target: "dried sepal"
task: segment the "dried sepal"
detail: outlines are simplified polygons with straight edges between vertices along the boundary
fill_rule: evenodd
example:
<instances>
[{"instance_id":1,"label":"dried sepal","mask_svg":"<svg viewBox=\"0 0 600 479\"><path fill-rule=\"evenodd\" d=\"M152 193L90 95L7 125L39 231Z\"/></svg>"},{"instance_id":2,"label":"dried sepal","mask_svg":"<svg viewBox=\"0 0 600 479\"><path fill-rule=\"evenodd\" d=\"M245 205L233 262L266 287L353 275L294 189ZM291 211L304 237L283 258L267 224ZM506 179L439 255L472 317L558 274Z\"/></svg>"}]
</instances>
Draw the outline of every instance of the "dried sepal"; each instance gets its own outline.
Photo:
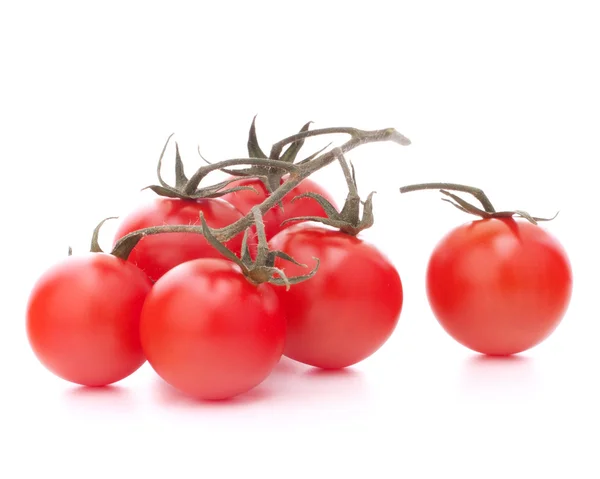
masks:
<instances>
[{"instance_id":1,"label":"dried sepal","mask_svg":"<svg viewBox=\"0 0 600 479\"><path fill-rule=\"evenodd\" d=\"M291 144L290 145L283 154L280 159L282 161L290 163L294 163L299 152L304 144L305 139L301 139ZM304 132L308 130L312 122L308 122L301 128L300 133ZM280 158L272 158L274 159L278 159Z\"/></svg>"},{"instance_id":2,"label":"dried sepal","mask_svg":"<svg viewBox=\"0 0 600 479\"><path fill-rule=\"evenodd\" d=\"M159 157L157 168L157 176L159 185L150 185L142 189L142 191L148 189L160 196L172 198L185 198L181 191L184 186L188 181L187 177L185 176L184 169L179 150L178 143L175 143L176 148L175 167L175 177L176 181L174 186L169 185L164 179L162 175L162 166L165 153L169 143L174 134L171 134L167 139Z\"/></svg>"},{"instance_id":3,"label":"dried sepal","mask_svg":"<svg viewBox=\"0 0 600 479\"><path fill-rule=\"evenodd\" d=\"M446 190L440 190L441 193L447 196L452 199L443 198L441 199L448 202L462 211L467 213L481 216L482 215L487 215L488 213L463 199L456 195Z\"/></svg>"},{"instance_id":4,"label":"dried sepal","mask_svg":"<svg viewBox=\"0 0 600 479\"><path fill-rule=\"evenodd\" d=\"M358 189L358 187L356 177L356 173L355 168L351 160L349 163L349 164L351 171L351 175L352 181L356 188Z\"/></svg>"},{"instance_id":5,"label":"dried sepal","mask_svg":"<svg viewBox=\"0 0 600 479\"><path fill-rule=\"evenodd\" d=\"M131 252L143 238L146 234L142 232L133 232L119 239L112 249L111 254L119 258L126 260L129 256Z\"/></svg>"},{"instance_id":6,"label":"dried sepal","mask_svg":"<svg viewBox=\"0 0 600 479\"><path fill-rule=\"evenodd\" d=\"M283 177L292 170L278 167L273 164L264 163L266 164L255 164L247 168L240 169L220 168L220 170L230 175L240 177L257 178L262 182L269 193L275 191L280 185ZM248 153L251 159L268 159L280 162L292 166L296 158L304 143L304 137L291 143L286 150L281 156L272 156L268 157L259 146L256 134L256 115L251 124L248 141ZM308 122L301 128L300 133L306 133L309 127L312 122ZM314 156L318 155L321 152L317 152Z\"/></svg>"},{"instance_id":7,"label":"dried sepal","mask_svg":"<svg viewBox=\"0 0 600 479\"><path fill-rule=\"evenodd\" d=\"M553 216L549 218L535 217L526 212L522 210L514 210L512 211L502 211L491 214L490 218L514 217L514 216L523 218L535 225L540 222L545 222L554 220L558 216L559 212L558 212Z\"/></svg>"},{"instance_id":8,"label":"dried sepal","mask_svg":"<svg viewBox=\"0 0 600 479\"><path fill-rule=\"evenodd\" d=\"M182 188L187 184L188 180L187 176L185 175L183 162L182 162L179 150L178 143L175 143L176 147L175 170L176 181L175 186L178 190Z\"/></svg>"},{"instance_id":9,"label":"dried sepal","mask_svg":"<svg viewBox=\"0 0 600 479\"><path fill-rule=\"evenodd\" d=\"M334 216L338 214L336 209L331 202L321 195L317 193L313 192L306 192L296 196L290 201L293 203L298 200L304 198L309 198L313 199L318 202L328 216Z\"/></svg>"},{"instance_id":10,"label":"dried sepal","mask_svg":"<svg viewBox=\"0 0 600 479\"><path fill-rule=\"evenodd\" d=\"M224 168L219 168L219 170L232 176L248 176L241 170L235 170L223 167ZM210 161L202 155L201 150L200 152L200 148L198 145L197 150L198 154L203 161L208 165L214 167L215 163Z\"/></svg>"},{"instance_id":11,"label":"dried sepal","mask_svg":"<svg viewBox=\"0 0 600 479\"><path fill-rule=\"evenodd\" d=\"M245 190L253 192L258 195L258 191L254 188L250 186L238 186L230 188L225 188L230 184L238 180L231 178L210 186L197 189L196 191L190 194L186 193L183 188L166 187L157 185L151 185L142 189L144 190L149 189L151 190L160 196L179 199L192 200L204 198L217 198L233 192Z\"/></svg>"},{"instance_id":12,"label":"dried sepal","mask_svg":"<svg viewBox=\"0 0 600 479\"><path fill-rule=\"evenodd\" d=\"M211 165L214 164L203 156L200 150L200 146L198 144L197 149L198 154L203 161L208 165Z\"/></svg>"},{"instance_id":13,"label":"dried sepal","mask_svg":"<svg viewBox=\"0 0 600 479\"><path fill-rule=\"evenodd\" d=\"M256 115L255 115L252 122L249 133L249 136L247 144L248 152L250 157L261 158L266 159L267 155L263 152L259 145L256 133Z\"/></svg>"},{"instance_id":14,"label":"dried sepal","mask_svg":"<svg viewBox=\"0 0 600 479\"><path fill-rule=\"evenodd\" d=\"M400 193L404 193L422 190L435 189L447 191L449 190L461 192L470 194L480 202L485 211L491 213L495 212L495 209L491 202L483 190L479 188L460 184L443 182L437 182L433 183L427 183L408 185L400 188Z\"/></svg>"},{"instance_id":15,"label":"dried sepal","mask_svg":"<svg viewBox=\"0 0 600 479\"><path fill-rule=\"evenodd\" d=\"M257 190L251 186L236 186L231 188L227 188L228 185L236 181L236 179L231 178L219 183L218 184L196 190L196 192L186 197L191 199L210 198L217 198L225 195L231 193L238 191L251 191L256 194L258 194Z\"/></svg>"},{"instance_id":16,"label":"dried sepal","mask_svg":"<svg viewBox=\"0 0 600 479\"><path fill-rule=\"evenodd\" d=\"M103 251L99 244L99 234L102 227L106 221L113 219L117 219L117 217L108 217L99 222L97 226L94 228L90 248L90 252L95 253L103 253ZM72 253L71 248L69 248L70 256Z\"/></svg>"},{"instance_id":17,"label":"dried sepal","mask_svg":"<svg viewBox=\"0 0 600 479\"><path fill-rule=\"evenodd\" d=\"M273 258L277 257L285 260L286 261L290 262L297 266L306 268L308 267L306 264L300 263L286 253L282 251L272 251Z\"/></svg>"},{"instance_id":18,"label":"dried sepal","mask_svg":"<svg viewBox=\"0 0 600 479\"><path fill-rule=\"evenodd\" d=\"M463 212L477 216L485 219L496 218L520 217L535 225L539 222L551 221L557 217L558 211L553 217L549 218L534 217L527 212L522 210L502 211L498 212L498 211L489 212L479 208L456 195L446 190L440 190L440 192L450 198L442 198L442 200L448 202Z\"/></svg>"},{"instance_id":19,"label":"dried sepal","mask_svg":"<svg viewBox=\"0 0 600 479\"><path fill-rule=\"evenodd\" d=\"M446 198L442 198L442 201L448 202L450 204L461 211L468 214L475 214L473 213L472 213L468 210L462 206L455 202Z\"/></svg>"},{"instance_id":20,"label":"dried sepal","mask_svg":"<svg viewBox=\"0 0 600 479\"><path fill-rule=\"evenodd\" d=\"M252 165L248 168L238 170L243 174L239 176L256 176L265 168L271 170L280 171L282 176L287 173L292 173L298 171L298 166L286 163L278 160L274 160L258 158L234 158L211 164L199 168L189 180L182 192L185 196L192 197L197 193L199 185L205 177L214 171L228 169L233 166L248 165ZM236 181L236 178L231 178L225 181L231 182Z\"/></svg>"},{"instance_id":21,"label":"dried sepal","mask_svg":"<svg viewBox=\"0 0 600 479\"><path fill-rule=\"evenodd\" d=\"M326 211L327 217L307 216L303 216L291 218L284 221L282 225L293 222L306 221L311 221L323 224L336 228L345 233L355 236L362 231L369 228L374 224L373 205L373 196L376 192L371 192L368 196L364 203L363 212L362 216L358 218L350 214L346 214L343 209L340 213L332 207L333 211ZM309 194L304 194L294 198L292 201L302 197L309 197L318 201L322 205L327 204L331 205L326 199L315 193Z\"/></svg>"},{"instance_id":22,"label":"dried sepal","mask_svg":"<svg viewBox=\"0 0 600 479\"><path fill-rule=\"evenodd\" d=\"M292 202L302 198L309 198L318 202L323 209L326 215L325 217L309 216L304 216L292 218L285 220L282 225L292 222L305 221L312 221L334 227L345 233L356 236L359 232L371 227L374 223L373 206L373 196L376 192L371 192L367 197L365 201L361 200L358 194L355 171L352 165L348 166L341 149L337 148L334 150L342 168L348 187L349 191L342 210L338 212L336 208L325 198L321 195L313 192L304 193L293 198ZM363 206L361 214L361 204Z\"/></svg>"},{"instance_id":23,"label":"dried sepal","mask_svg":"<svg viewBox=\"0 0 600 479\"><path fill-rule=\"evenodd\" d=\"M270 269L271 277L269 281L273 284L283 286L285 286L288 291L291 285L290 281L284 271L279 268L274 267ZM277 275L278 277L274 276Z\"/></svg>"},{"instance_id":24,"label":"dried sepal","mask_svg":"<svg viewBox=\"0 0 600 479\"><path fill-rule=\"evenodd\" d=\"M290 285L311 279L317 271L319 263L317 259L315 268L307 274L288 278L280 268L275 267L275 258L281 258L298 266L307 267L295 260L287 254L281 251L271 251L266 238L262 216L259 209L255 207L252 211L254 218L254 226L256 230L258 241L256 256L253 261L248 242L251 227L245 231L242 243L242 249L240 258L222 243L218 239L211 228L207 224L202 213L200 215L202 233L208 242L214 247L226 258L237 264L249 281L255 284L268 283L285 286L288 290Z\"/></svg>"},{"instance_id":25,"label":"dried sepal","mask_svg":"<svg viewBox=\"0 0 600 479\"><path fill-rule=\"evenodd\" d=\"M143 188L142 191L146 190L150 190L162 197L175 198L187 199L188 197L182 194L176 190L171 188L157 185L150 185Z\"/></svg>"},{"instance_id":26,"label":"dried sepal","mask_svg":"<svg viewBox=\"0 0 600 479\"><path fill-rule=\"evenodd\" d=\"M313 257L316 263L315 267L311 271L305 275L301 275L289 278L285 274L282 269L276 268L272 268L272 273L279 275L279 278L272 276L269 282L272 284L279 286L285 286L288 291L291 285L298 284L302 282L306 281L314 277L318 270L320 263L319 258Z\"/></svg>"},{"instance_id":27,"label":"dried sepal","mask_svg":"<svg viewBox=\"0 0 600 479\"><path fill-rule=\"evenodd\" d=\"M198 169L190 179L186 175L178 144L175 142L175 185L169 185L162 176L162 169L164 156L169 143L173 135L172 133L167 139L159 157L157 168L158 185L149 185L141 190L149 189L158 195L164 197L191 200L203 198L216 198L236 191L249 190L259 194L255 189L249 186L239 186L231 188L226 188L230 183L235 182L236 178L231 178L216 184L201 188L197 187L207 175L216 170L222 169L233 174L237 173L241 176L245 176L244 172L238 173L225 167L240 165L252 165L249 169L256 168L257 162L263 168L281 171L282 175L295 169L295 167L282 162L269 161L263 153L263 158L233 159L215 164L211 163L202 156L198 147L199 156L209 165Z\"/></svg>"},{"instance_id":28,"label":"dried sepal","mask_svg":"<svg viewBox=\"0 0 600 479\"><path fill-rule=\"evenodd\" d=\"M213 233L211 228L207 224L202 211L200 213L200 218L202 230L202 233L206 240L226 258L236 263L245 270L245 266L237 256L233 252L217 239Z\"/></svg>"},{"instance_id":29,"label":"dried sepal","mask_svg":"<svg viewBox=\"0 0 600 479\"><path fill-rule=\"evenodd\" d=\"M170 141L174 134L173 132L167 139L160 154L157 166L157 177L159 181L160 185L166 188L172 188L164 180L162 176L162 162L168 145Z\"/></svg>"},{"instance_id":30,"label":"dried sepal","mask_svg":"<svg viewBox=\"0 0 600 479\"><path fill-rule=\"evenodd\" d=\"M295 164L300 165L301 165L309 162L318 156L330 147L332 143L331 142L316 152L310 155L306 158Z\"/></svg>"},{"instance_id":31,"label":"dried sepal","mask_svg":"<svg viewBox=\"0 0 600 479\"><path fill-rule=\"evenodd\" d=\"M264 222L261 212L258 208L254 207L252 210L258 243L257 245L256 262L258 264L266 265L269 258L269 246L266 238L266 234ZM274 266L274 259L273 264Z\"/></svg>"},{"instance_id":32,"label":"dried sepal","mask_svg":"<svg viewBox=\"0 0 600 479\"><path fill-rule=\"evenodd\" d=\"M247 228L244 232L241 248L241 255L240 259L243 264L251 264L252 260L251 254L249 246L249 237L251 232L251 228Z\"/></svg>"},{"instance_id":33,"label":"dried sepal","mask_svg":"<svg viewBox=\"0 0 600 479\"><path fill-rule=\"evenodd\" d=\"M372 227L374 223L373 204L373 196L377 193L373 190L367 197L365 201L360 201L363 205L363 213L362 218L359 225L361 230L363 230Z\"/></svg>"}]
</instances>

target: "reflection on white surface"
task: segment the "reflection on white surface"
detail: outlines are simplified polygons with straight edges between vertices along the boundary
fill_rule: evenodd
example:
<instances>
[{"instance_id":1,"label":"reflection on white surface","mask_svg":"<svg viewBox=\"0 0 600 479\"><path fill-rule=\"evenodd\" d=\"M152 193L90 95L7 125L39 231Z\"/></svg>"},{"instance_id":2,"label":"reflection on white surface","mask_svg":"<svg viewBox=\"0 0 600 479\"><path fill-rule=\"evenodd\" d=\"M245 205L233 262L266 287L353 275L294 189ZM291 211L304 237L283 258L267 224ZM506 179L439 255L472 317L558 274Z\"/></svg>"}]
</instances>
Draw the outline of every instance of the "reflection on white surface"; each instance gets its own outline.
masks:
<instances>
[{"instance_id":1,"label":"reflection on white surface","mask_svg":"<svg viewBox=\"0 0 600 479\"><path fill-rule=\"evenodd\" d=\"M540 376L536 374L535 359L526 356L518 355L504 357L475 354L466 359L462 367L460 378L460 385L463 392L474 395L481 395L502 398L534 394L540 388Z\"/></svg>"},{"instance_id":2,"label":"reflection on white surface","mask_svg":"<svg viewBox=\"0 0 600 479\"><path fill-rule=\"evenodd\" d=\"M65 392L65 396L73 398L98 398L105 397L114 398L125 397L130 393L124 387L115 385L106 385L108 386L97 387L75 386Z\"/></svg>"},{"instance_id":3,"label":"reflection on white surface","mask_svg":"<svg viewBox=\"0 0 600 479\"><path fill-rule=\"evenodd\" d=\"M363 373L356 367L351 367L338 370L325 370L308 366L283 357L265 384L277 391L282 401L289 403L291 402L310 407L311 404L317 404L325 409L330 402L339 406L350 403L358 403L365 398L367 387Z\"/></svg>"},{"instance_id":4,"label":"reflection on white surface","mask_svg":"<svg viewBox=\"0 0 600 479\"><path fill-rule=\"evenodd\" d=\"M330 403L350 402L355 403L366 394L366 386L362 372L349 368L338 370L324 370L307 366L296 362L284 357L265 381L250 391L246 393L230 399L218 401L202 401L193 399L182 394L157 377L153 384L153 399L161 406L208 408L236 408L240 406L248 407L261 405L268 407L278 408L294 403L299 403L306 407L313 403L323 407Z\"/></svg>"},{"instance_id":5,"label":"reflection on white surface","mask_svg":"<svg viewBox=\"0 0 600 479\"><path fill-rule=\"evenodd\" d=\"M102 387L96 387L74 386L66 390L63 395L65 403L70 410L92 411L96 414L96 411L113 412L128 412L132 410L136 407L136 400L134 392L127 388L117 385L110 385Z\"/></svg>"},{"instance_id":6,"label":"reflection on white surface","mask_svg":"<svg viewBox=\"0 0 600 479\"><path fill-rule=\"evenodd\" d=\"M229 399L213 401L202 401L188 396L180 392L158 377L153 382L153 398L160 406L167 407L187 407L210 408L235 408L239 406L246 406L265 401L272 397L272 393L266 388L259 386L244 394Z\"/></svg>"}]
</instances>

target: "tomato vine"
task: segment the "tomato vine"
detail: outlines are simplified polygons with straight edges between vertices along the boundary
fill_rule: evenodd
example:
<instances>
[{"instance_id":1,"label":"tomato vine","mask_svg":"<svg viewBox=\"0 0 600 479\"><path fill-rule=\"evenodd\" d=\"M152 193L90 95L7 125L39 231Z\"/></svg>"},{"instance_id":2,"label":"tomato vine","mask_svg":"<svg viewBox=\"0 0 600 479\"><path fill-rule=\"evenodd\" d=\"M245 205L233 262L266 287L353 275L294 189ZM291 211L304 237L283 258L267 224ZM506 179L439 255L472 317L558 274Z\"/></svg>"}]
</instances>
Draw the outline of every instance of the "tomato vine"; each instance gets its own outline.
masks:
<instances>
[{"instance_id":1,"label":"tomato vine","mask_svg":"<svg viewBox=\"0 0 600 479\"><path fill-rule=\"evenodd\" d=\"M448 198L441 198L463 212L475 215L485 219L494 218L522 217L536 226L538 222L550 221L556 218L558 211L552 218L544 218L532 216L528 212L521 210L516 210L496 211L496 210L487 196L482 189L466 185L451 183L424 183L405 186L400 188L400 193L405 193L422 190L437 189ZM483 209L481 209L447 190L452 190L472 194L482 205Z\"/></svg>"},{"instance_id":2,"label":"tomato vine","mask_svg":"<svg viewBox=\"0 0 600 479\"><path fill-rule=\"evenodd\" d=\"M169 185L163 180L161 173L162 161L171 135L167 140L159 158L157 170L159 184L147 187L162 196L184 199L215 198L235 191L253 189L245 186L226 188L240 176L261 179L270 192L268 197L239 220L227 226L216 229L209 228L201 216L202 225L173 225L148 227L127 234L116 242L110 254L126 260L133 249L144 236L167 233L194 233L204 235L208 241L226 257L237 262L252 282L269 282L285 286L308 279L316 272L316 268L307 274L292 278L286 278L282 271L273 266L276 257L295 262L283 252L269 251L261 216L278 205L282 199L304 180L317 171L337 160L341 165L349 190L345 203L340 212L325 198L315 193L306 193L295 198L310 197L317 201L324 209L327 217L301 217L289 219L287 221L311 220L334 226L344 232L353 235L373 224L372 192L363 203L358 195L354 168L346 161L344 154L362 145L377 142L391 142L404 146L410 145L410 140L393 128L368 131L350 127L337 127L309 130L309 122L300 131L273 144L268 157L261 149L256 140L255 118L251 125L248 146L250 157L230 159L200 167L190 178L185 175L177 142L175 164L175 186ZM306 138L332 134L347 134L351 137L343 144L328 151L320 150L299 162L293 163ZM240 259L222 244L245 231L244 248ZM218 170L232 174L232 178L210 186L199 186L210 173ZM248 232L254 226L258 233L258 257L252 260L247 246ZM243 170L234 170L230 168L244 165L249 167ZM359 213L363 204L362 219ZM97 230L95 234L97 246Z\"/></svg>"}]
</instances>

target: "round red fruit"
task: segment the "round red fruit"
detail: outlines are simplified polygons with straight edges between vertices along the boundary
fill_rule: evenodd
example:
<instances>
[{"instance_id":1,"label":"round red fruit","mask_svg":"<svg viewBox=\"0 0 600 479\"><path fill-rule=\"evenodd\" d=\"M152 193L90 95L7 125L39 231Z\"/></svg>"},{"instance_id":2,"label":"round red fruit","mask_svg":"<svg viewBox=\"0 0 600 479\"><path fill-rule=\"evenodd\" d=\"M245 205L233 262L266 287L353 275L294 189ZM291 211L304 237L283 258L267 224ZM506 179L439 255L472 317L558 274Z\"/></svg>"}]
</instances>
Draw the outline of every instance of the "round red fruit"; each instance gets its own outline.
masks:
<instances>
[{"instance_id":1,"label":"round red fruit","mask_svg":"<svg viewBox=\"0 0 600 479\"><path fill-rule=\"evenodd\" d=\"M242 214L230 204L220 199L209 199L189 200L165 198L159 198L143 205L122 219L116 233L114 242L131 232L144 228L167 225L200 225L200 212L202 212L209 227L218 228L228 226L241 218ZM171 268L187 261L200 258L220 258L220 254L202 235L193 233L167 233L147 236L141 239L127 259L144 271L154 283ZM238 235L227 242L226 246L239 255L241 249L242 235Z\"/></svg>"},{"instance_id":2,"label":"round red fruit","mask_svg":"<svg viewBox=\"0 0 600 479\"><path fill-rule=\"evenodd\" d=\"M350 366L370 356L384 344L393 332L399 319L403 301L403 290L398 272L385 256L373 246L353 236L334 230L306 223L288 228L273 238L271 242L272 248L287 253L298 262L313 265L316 257L321 261L316 275L307 281L293 285L287 292L283 287L276 290L287 319L287 330L284 354L292 359L314 366L327 369L335 369ZM305 274L304 268L283 261L275 264L291 276Z\"/></svg>"},{"instance_id":3,"label":"round red fruit","mask_svg":"<svg viewBox=\"0 0 600 479\"><path fill-rule=\"evenodd\" d=\"M37 281L31 293L27 307L27 333L31 347L42 364L53 373L68 381L87 386L105 386L127 377L139 368L145 360L139 337L139 325L142 306L152 286L147 276L134 266L109 254L99 253L90 253L86 255L71 257L51 268Z\"/></svg>"},{"instance_id":4,"label":"round red fruit","mask_svg":"<svg viewBox=\"0 0 600 479\"><path fill-rule=\"evenodd\" d=\"M509 355L521 352L533 347L549 336L559 324L570 301L572 286L572 275L569 260L561 245L544 229L527 221L510 218L495 218L475 221L454 229L439 242L430 259L427 272L427 291L430 304L436 317L445 330L458 342L475 351L490 355Z\"/></svg>"},{"instance_id":5,"label":"round red fruit","mask_svg":"<svg viewBox=\"0 0 600 479\"><path fill-rule=\"evenodd\" d=\"M144 306L141 322L141 342L150 364L167 383L185 394L199 399L214 400L231 398L255 387L266 378L281 358L285 336L285 321L275 293L269 284L253 285L243 275L239 267L233 263L222 259L199 259L178 266L167 273L155 284Z\"/></svg>"}]
</instances>

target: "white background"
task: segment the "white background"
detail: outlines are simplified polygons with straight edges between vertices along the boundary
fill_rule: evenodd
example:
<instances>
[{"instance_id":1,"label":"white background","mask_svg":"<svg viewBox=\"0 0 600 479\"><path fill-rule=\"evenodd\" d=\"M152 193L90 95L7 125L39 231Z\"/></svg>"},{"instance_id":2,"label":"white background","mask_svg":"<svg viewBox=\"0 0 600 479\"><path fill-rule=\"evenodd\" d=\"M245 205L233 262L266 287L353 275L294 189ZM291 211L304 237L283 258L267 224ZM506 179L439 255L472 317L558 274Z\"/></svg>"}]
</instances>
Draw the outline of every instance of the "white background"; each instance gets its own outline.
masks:
<instances>
[{"instance_id":1,"label":"white background","mask_svg":"<svg viewBox=\"0 0 600 479\"><path fill-rule=\"evenodd\" d=\"M413 2L362 2L63 2L4 1L0 7L0 124L2 169L2 317L0 323L0 438L0 477L124 478L129 477L347 477L459 477L464 478L599 477L598 307L597 164L600 158L599 17L593 1ZM376 189L376 226L364 236L378 245L396 265L404 282L405 304L396 333L376 355L344 373L322 374L286 361L255 391L226 404L196 404L166 389L148 366L107 391L78 388L50 375L36 360L25 341L24 310L29 291L39 274L65 256L69 243L78 253L86 250L92 229L102 217L124 214L145 197L139 190L154 181L155 162L167 136L174 131L190 171L200 165L196 145L212 161L244 155L247 131L254 113L264 148L312 119L314 128L345 125L368 129L395 127L413 141L412 146L368 145L352 152L362 194ZM574 293L570 309L555 334L543 344L511 360L488 360L461 347L442 331L429 310L424 291L424 272L429 253L443 234L469 218L440 201L436 192L399 195L398 186L423 181L452 181L481 186L499 209L520 208L540 216L561 212L556 221L543 225L567 247L574 269ZM337 167L333 164L317 176L341 201L346 191ZM112 226L107 225L103 241L107 246ZM322 143L306 143L306 152Z\"/></svg>"}]
</instances>

